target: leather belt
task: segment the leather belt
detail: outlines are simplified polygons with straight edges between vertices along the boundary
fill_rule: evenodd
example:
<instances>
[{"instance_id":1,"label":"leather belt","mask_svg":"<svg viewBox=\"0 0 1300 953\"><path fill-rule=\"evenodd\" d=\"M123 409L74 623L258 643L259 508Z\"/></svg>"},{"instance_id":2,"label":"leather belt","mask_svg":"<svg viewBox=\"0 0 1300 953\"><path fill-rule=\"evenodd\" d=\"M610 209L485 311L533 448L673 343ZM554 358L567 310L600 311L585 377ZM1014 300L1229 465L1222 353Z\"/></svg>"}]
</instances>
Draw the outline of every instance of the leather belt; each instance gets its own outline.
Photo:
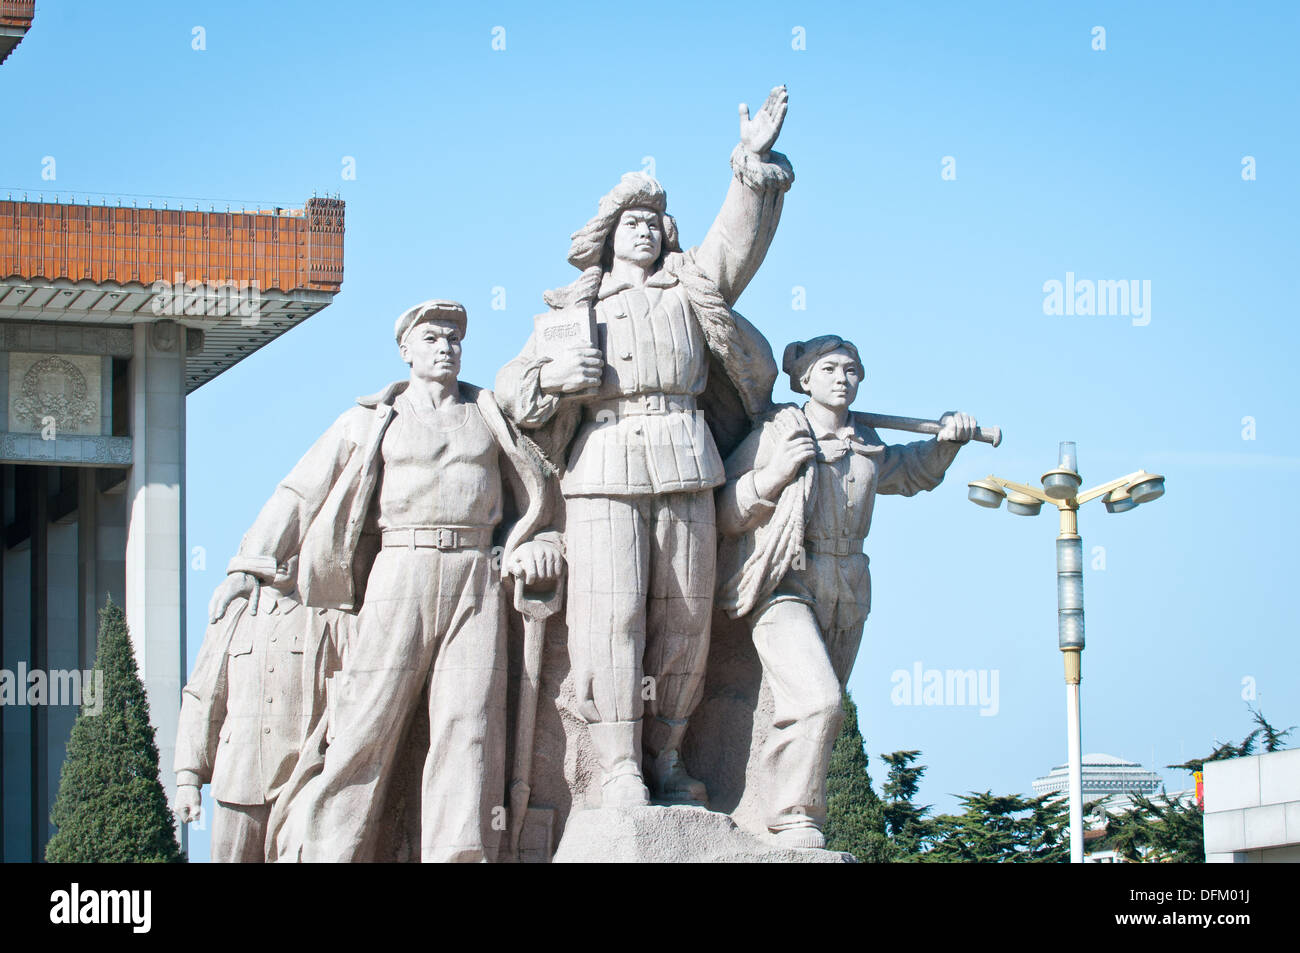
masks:
<instances>
[{"instance_id":1,"label":"leather belt","mask_svg":"<svg viewBox=\"0 0 1300 953\"><path fill-rule=\"evenodd\" d=\"M602 413L611 413L617 418L630 416L661 415L680 412L694 413L697 407L695 396L680 394L648 393L608 399L595 402L589 405L592 418L599 420Z\"/></svg>"},{"instance_id":2,"label":"leather belt","mask_svg":"<svg viewBox=\"0 0 1300 953\"><path fill-rule=\"evenodd\" d=\"M805 545L808 550L818 554L842 556L862 555L865 538L844 537L824 538L810 538L805 539Z\"/></svg>"},{"instance_id":3,"label":"leather belt","mask_svg":"<svg viewBox=\"0 0 1300 953\"><path fill-rule=\"evenodd\" d=\"M384 548L424 548L451 551L470 549L484 549L490 546L493 527L458 526L454 527L410 527L387 529L382 532L382 544Z\"/></svg>"}]
</instances>

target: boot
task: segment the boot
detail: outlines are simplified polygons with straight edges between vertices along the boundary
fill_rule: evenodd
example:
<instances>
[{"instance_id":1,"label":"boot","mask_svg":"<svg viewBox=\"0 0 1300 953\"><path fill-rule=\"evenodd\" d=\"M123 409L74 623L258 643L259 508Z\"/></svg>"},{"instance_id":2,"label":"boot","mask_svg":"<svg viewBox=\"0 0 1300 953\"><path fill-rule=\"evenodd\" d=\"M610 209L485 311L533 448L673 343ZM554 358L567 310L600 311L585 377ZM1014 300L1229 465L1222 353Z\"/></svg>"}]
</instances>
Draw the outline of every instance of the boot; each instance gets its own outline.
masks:
<instances>
[{"instance_id":1,"label":"boot","mask_svg":"<svg viewBox=\"0 0 1300 953\"><path fill-rule=\"evenodd\" d=\"M688 774L681 759L679 750L687 725L686 719L676 720L654 717L649 719L649 737L646 745L647 753L652 756L649 765L650 782L656 800L660 803L708 807L707 789L702 782Z\"/></svg>"},{"instance_id":2,"label":"boot","mask_svg":"<svg viewBox=\"0 0 1300 953\"><path fill-rule=\"evenodd\" d=\"M794 809L780 814L769 822L769 837L771 842L782 847L808 849L825 849L825 840L820 824L825 815L819 812L815 816L800 809Z\"/></svg>"},{"instance_id":3,"label":"boot","mask_svg":"<svg viewBox=\"0 0 1300 953\"><path fill-rule=\"evenodd\" d=\"M638 758L641 745L641 721L631 722L589 723L590 736L602 771L601 807L621 808L649 805L649 794L643 780Z\"/></svg>"},{"instance_id":4,"label":"boot","mask_svg":"<svg viewBox=\"0 0 1300 953\"><path fill-rule=\"evenodd\" d=\"M771 833L771 841L778 846L803 849L825 849L824 835L817 827L810 824L805 826L788 827Z\"/></svg>"}]
</instances>

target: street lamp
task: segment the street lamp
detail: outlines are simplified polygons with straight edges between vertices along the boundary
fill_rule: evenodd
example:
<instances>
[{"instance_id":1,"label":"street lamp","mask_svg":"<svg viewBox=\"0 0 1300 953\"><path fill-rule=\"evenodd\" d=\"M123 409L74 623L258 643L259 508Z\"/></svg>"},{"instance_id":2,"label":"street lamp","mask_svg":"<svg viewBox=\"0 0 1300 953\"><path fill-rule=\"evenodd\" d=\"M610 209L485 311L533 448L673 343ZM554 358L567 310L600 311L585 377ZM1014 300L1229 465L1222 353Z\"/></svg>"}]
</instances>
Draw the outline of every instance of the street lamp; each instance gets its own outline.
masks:
<instances>
[{"instance_id":1,"label":"street lamp","mask_svg":"<svg viewBox=\"0 0 1300 953\"><path fill-rule=\"evenodd\" d=\"M1080 709L1081 654L1084 647L1084 623L1082 581L1082 540L1078 533L1077 511L1081 504L1102 497L1107 512L1120 514L1164 495L1164 477L1141 470L1082 492L1075 442L1060 442L1058 466L1041 476L1042 490L991 475L969 483L968 498L979 506L996 509L1005 498L1009 512L1024 516L1037 515L1045 502L1059 508L1060 531L1056 541L1058 589L1058 645L1063 654L1066 683L1071 863L1083 863L1082 788Z\"/></svg>"}]
</instances>

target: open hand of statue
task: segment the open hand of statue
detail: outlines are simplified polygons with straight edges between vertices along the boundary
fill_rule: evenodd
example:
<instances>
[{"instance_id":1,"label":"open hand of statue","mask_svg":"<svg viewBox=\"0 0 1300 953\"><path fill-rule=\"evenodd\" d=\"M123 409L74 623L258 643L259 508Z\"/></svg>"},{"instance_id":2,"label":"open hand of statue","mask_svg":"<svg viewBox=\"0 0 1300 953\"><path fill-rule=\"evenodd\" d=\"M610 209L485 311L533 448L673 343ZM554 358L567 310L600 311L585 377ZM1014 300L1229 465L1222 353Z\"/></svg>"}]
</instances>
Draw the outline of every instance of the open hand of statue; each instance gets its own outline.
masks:
<instances>
[{"instance_id":1,"label":"open hand of statue","mask_svg":"<svg viewBox=\"0 0 1300 953\"><path fill-rule=\"evenodd\" d=\"M543 393L554 394L573 393L600 384L603 375L604 365L603 355L598 348L570 348L542 365L540 372L540 385Z\"/></svg>"},{"instance_id":2,"label":"open hand of statue","mask_svg":"<svg viewBox=\"0 0 1300 953\"><path fill-rule=\"evenodd\" d=\"M937 440L962 444L969 442L974 436L977 429L977 423L975 418L968 414L952 411L944 414L940 419L940 430L937 436Z\"/></svg>"},{"instance_id":3,"label":"open hand of statue","mask_svg":"<svg viewBox=\"0 0 1300 953\"><path fill-rule=\"evenodd\" d=\"M741 141L747 150L759 156L765 156L770 150L780 132L788 107L788 91L783 84L772 89L766 101L755 116L751 120L748 105L742 102L739 107Z\"/></svg>"},{"instance_id":4,"label":"open hand of statue","mask_svg":"<svg viewBox=\"0 0 1300 953\"><path fill-rule=\"evenodd\" d=\"M249 599L249 613L256 616L261 584L256 577L248 573L236 572L228 575L215 591L210 601L209 610L209 620L212 624L222 618L231 602L238 598L243 597Z\"/></svg>"}]
</instances>

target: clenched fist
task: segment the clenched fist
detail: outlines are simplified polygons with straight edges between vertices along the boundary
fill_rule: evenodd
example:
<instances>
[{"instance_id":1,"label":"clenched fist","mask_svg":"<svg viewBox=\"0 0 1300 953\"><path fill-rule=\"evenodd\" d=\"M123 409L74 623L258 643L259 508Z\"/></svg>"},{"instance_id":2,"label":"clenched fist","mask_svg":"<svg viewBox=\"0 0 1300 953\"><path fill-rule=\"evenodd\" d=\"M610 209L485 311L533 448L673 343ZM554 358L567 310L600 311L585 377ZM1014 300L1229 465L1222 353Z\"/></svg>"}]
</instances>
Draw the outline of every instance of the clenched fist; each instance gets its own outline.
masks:
<instances>
[{"instance_id":1,"label":"clenched fist","mask_svg":"<svg viewBox=\"0 0 1300 953\"><path fill-rule=\"evenodd\" d=\"M772 457L767 464L755 473L755 490L761 498L774 501L779 494L795 477L803 465L816 454L816 445L809 433L799 430L791 430L782 436L774 449Z\"/></svg>"},{"instance_id":2,"label":"clenched fist","mask_svg":"<svg viewBox=\"0 0 1300 953\"><path fill-rule=\"evenodd\" d=\"M968 414L952 411L944 414L940 419L940 429L936 440L961 444L969 442L974 436L978 426L975 418Z\"/></svg>"},{"instance_id":3,"label":"clenched fist","mask_svg":"<svg viewBox=\"0 0 1300 953\"><path fill-rule=\"evenodd\" d=\"M184 784L178 786L175 798L174 807L175 812L182 823L189 823L199 821L201 814L201 796L199 788L192 785Z\"/></svg>"},{"instance_id":4,"label":"clenched fist","mask_svg":"<svg viewBox=\"0 0 1300 953\"><path fill-rule=\"evenodd\" d=\"M558 547L549 542L536 540L519 545L513 552L508 569L513 575L522 580L525 586L531 586L537 583L552 583L560 577L563 566L563 557Z\"/></svg>"}]
</instances>

